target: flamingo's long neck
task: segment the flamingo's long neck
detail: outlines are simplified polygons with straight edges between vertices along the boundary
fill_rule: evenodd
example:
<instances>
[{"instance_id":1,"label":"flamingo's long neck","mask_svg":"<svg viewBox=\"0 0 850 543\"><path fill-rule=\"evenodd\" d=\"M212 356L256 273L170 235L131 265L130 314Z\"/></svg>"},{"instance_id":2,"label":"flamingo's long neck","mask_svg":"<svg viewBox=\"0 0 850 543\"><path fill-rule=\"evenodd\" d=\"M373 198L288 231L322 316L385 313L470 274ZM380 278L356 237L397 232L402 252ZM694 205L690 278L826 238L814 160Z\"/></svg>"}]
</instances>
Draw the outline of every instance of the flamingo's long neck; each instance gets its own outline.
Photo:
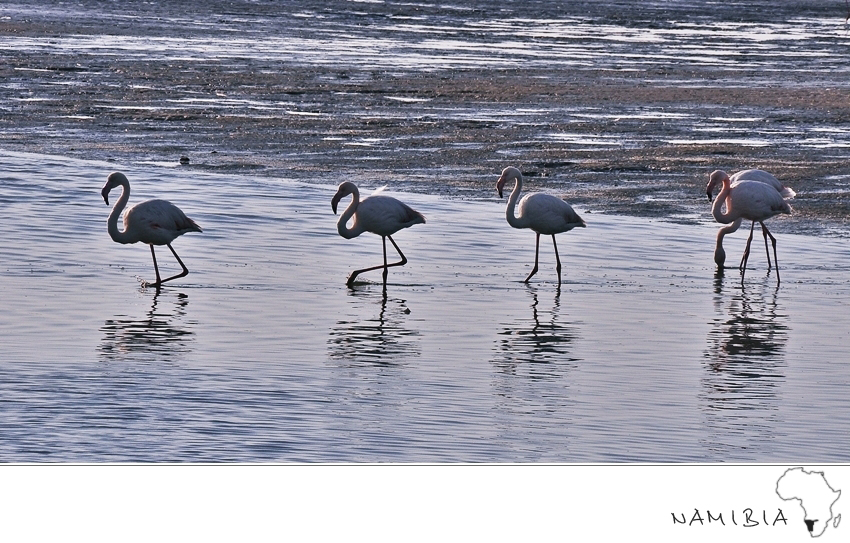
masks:
<instances>
[{"instance_id":1,"label":"flamingo's long neck","mask_svg":"<svg viewBox=\"0 0 850 543\"><path fill-rule=\"evenodd\" d=\"M359 195L359 191L355 185L351 187L352 200L340 217L337 223L338 232L343 238L350 239L356 237L362 233L363 229L359 227L356 220L352 228L350 230L347 226L348 221L354 216L360 201Z\"/></svg>"},{"instance_id":2,"label":"flamingo's long neck","mask_svg":"<svg viewBox=\"0 0 850 543\"><path fill-rule=\"evenodd\" d=\"M522 188L522 181L521 176L517 176L516 179L515 186L509 197L506 209L506 218L508 223L515 228L524 228L528 227L528 220L524 217L517 217L515 214L515 210Z\"/></svg>"},{"instance_id":3,"label":"flamingo's long neck","mask_svg":"<svg viewBox=\"0 0 850 543\"><path fill-rule=\"evenodd\" d=\"M121 196L116 202L108 218L108 232L111 238L116 242L124 244L131 243L138 241L132 234L126 231L122 232L118 230L118 219L129 200L130 192L129 182L126 179L121 182L122 190Z\"/></svg>"},{"instance_id":4,"label":"flamingo's long neck","mask_svg":"<svg viewBox=\"0 0 850 543\"><path fill-rule=\"evenodd\" d=\"M721 268L725 265L726 254L723 248L723 240L726 235L735 231L739 228L742 221L742 219L738 218L730 224L719 229L717 234L715 251L714 256L715 263Z\"/></svg>"},{"instance_id":5,"label":"flamingo's long neck","mask_svg":"<svg viewBox=\"0 0 850 543\"><path fill-rule=\"evenodd\" d=\"M712 205L712 214L716 221L722 224L729 224L738 218L734 216L731 204L731 198L727 203L727 199L731 191L731 184L728 180L724 180L722 189ZM721 208L722 208L724 201L726 204L726 213L724 214Z\"/></svg>"}]
</instances>

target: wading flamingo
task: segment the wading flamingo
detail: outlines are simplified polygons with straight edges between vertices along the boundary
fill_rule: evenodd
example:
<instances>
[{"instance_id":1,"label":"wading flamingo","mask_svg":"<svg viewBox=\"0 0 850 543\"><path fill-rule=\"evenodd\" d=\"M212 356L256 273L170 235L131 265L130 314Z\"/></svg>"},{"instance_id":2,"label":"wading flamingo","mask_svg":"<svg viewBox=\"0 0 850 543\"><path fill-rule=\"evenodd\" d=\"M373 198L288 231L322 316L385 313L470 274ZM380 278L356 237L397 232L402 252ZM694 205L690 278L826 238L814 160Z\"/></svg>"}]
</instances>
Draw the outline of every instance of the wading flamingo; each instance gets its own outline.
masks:
<instances>
[{"instance_id":1,"label":"wading flamingo","mask_svg":"<svg viewBox=\"0 0 850 543\"><path fill-rule=\"evenodd\" d=\"M118 231L117 220L129 200L130 192L129 181L123 173L113 172L109 177L101 192L103 199L108 206L108 193L117 186L123 186L122 195L115 204L108 218L108 233L115 242L126 244L142 242L150 245L156 276L156 282L150 285L158 288L161 284L187 275L188 270L171 245L172 241L182 234L189 232L202 232L201 227L188 217L177 207L165 200L153 199L142 202L131 207L124 214L124 231ZM153 245L167 245L181 266L183 272L163 280L160 277Z\"/></svg>"},{"instance_id":2,"label":"wading flamingo","mask_svg":"<svg viewBox=\"0 0 850 543\"><path fill-rule=\"evenodd\" d=\"M760 223L766 244L768 235L772 243L777 274L777 283L780 281L778 261L776 254L776 240L764 224L765 220L778 214L790 214L792 210L789 204L775 188L760 181L741 180L732 188L730 179L727 175L722 181L722 189L712 205L712 214L717 222L727 224L745 219L753 222L742 260L741 266L742 280L744 275L753 235L753 228L756 221ZM726 207L726 213L720 211L725 201ZM723 239L719 232L718 240Z\"/></svg>"},{"instance_id":3,"label":"wading flamingo","mask_svg":"<svg viewBox=\"0 0 850 543\"><path fill-rule=\"evenodd\" d=\"M576 213L568 203L561 199L548 194L536 193L526 195L519 203L519 217L515 213L515 209L522 187L523 178L521 172L516 167L508 167L503 170L496 186L500 198L503 197L503 187L508 181L515 180L515 185L509 197L506 209L506 220L513 228L529 228L536 232L535 266L523 282L527 282L538 272L539 243L540 235L551 235L555 252L559 286L561 282L561 264L555 239L555 234L565 232L577 227L586 227L585 223Z\"/></svg>"},{"instance_id":4,"label":"wading flamingo","mask_svg":"<svg viewBox=\"0 0 850 543\"><path fill-rule=\"evenodd\" d=\"M770 186L777 190L783 198L788 199L792 198L797 194L789 187L785 187L778 179L768 172L757 169L750 169L738 172L729 177L725 171L716 170L710 174L709 181L706 188L706 193L710 202L712 201L712 194L715 187L722 184L724 179L730 179L732 188L736 186L738 182L745 180L758 181ZM735 232L740 226L743 219L739 218L732 223L718 230L714 259L719 269L724 269L726 255L722 245L725 235ZM771 268L771 261L766 235L765 237L765 246L769 271ZM738 268L743 268L743 258Z\"/></svg>"},{"instance_id":5,"label":"wading flamingo","mask_svg":"<svg viewBox=\"0 0 850 543\"><path fill-rule=\"evenodd\" d=\"M380 190L361 201L357 186L351 182L342 182L331 202L332 209L336 215L339 201L348 194L352 195L352 200L337 222L338 234L347 239L351 239L366 231L382 236L384 264L353 271L347 279L347 286L352 287L356 277L363 272L383 268L383 284L386 285L389 267L406 265L407 260L391 235L404 228L426 222L424 216L393 197L377 195ZM390 240L401 258L399 262L387 264L386 238ZM354 225L349 229L346 223L354 216Z\"/></svg>"}]
</instances>

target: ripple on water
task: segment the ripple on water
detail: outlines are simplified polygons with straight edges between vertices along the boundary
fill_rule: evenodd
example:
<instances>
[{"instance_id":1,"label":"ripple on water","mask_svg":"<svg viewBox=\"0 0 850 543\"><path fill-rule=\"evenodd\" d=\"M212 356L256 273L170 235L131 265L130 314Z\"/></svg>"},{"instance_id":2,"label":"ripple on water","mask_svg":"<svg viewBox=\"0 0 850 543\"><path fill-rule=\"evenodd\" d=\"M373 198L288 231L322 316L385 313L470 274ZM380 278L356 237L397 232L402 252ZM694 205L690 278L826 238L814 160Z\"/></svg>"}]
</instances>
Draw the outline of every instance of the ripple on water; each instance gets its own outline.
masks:
<instances>
[{"instance_id":1,"label":"ripple on water","mask_svg":"<svg viewBox=\"0 0 850 543\"><path fill-rule=\"evenodd\" d=\"M344 287L349 271L382 261L380 238L367 234L348 241L338 236L329 203L336 186L306 186L280 179L257 180L243 174L183 173L148 166L124 168L133 185L132 201L166 196L204 226L205 233L184 235L174 243L191 274L159 291L140 287L137 278L152 275L149 251L144 246L115 244L107 236L100 187L114 165L13 153L0 183L0 199L15 202L15 214L0 215L4 248L4 354L0 367L3 420L0 455L8 461L660 461L778 461L797 458L803 444L809 460L846 461L848 412L844 361L848 285L843 245L835 240L786 234L778 236L783 281L779 289L756 252L744 281L733 271L715 278L711 259L716 226L706 221L691 224L583 213L589 226L558 236L565 282L557 289L551 243L541 243L540 270L529 286L521 282L532 266L534 233L510 228L504 220L504 201L443 199L421 194L394 194L428 216L428 222L394 235L410 263L391 270L385 296L378 271L367 273L354 289ZM726 237L730 255L742 251L743 234ZM176 266L163 255L162 266Z\"/></svg>"}]
</instances>

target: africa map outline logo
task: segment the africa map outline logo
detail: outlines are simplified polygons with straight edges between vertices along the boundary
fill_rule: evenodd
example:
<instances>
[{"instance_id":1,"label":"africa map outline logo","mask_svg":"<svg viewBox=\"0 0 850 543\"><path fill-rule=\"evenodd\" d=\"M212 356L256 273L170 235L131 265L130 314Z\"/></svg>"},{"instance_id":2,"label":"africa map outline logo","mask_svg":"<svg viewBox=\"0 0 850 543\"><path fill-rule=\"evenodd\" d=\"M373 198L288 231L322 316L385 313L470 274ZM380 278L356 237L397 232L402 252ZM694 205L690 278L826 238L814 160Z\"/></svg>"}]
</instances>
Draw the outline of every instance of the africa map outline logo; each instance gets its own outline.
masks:
<instances>
[{"instance_id":1,"label":"africa map outline logo","mask_svg":"<svg viewBox=\"0 0 850 543\"><path fill-rule=\"evenodd\" d=\"M822 471L805 471L802 467L788 468L776 482L776 493L782 500L789 501L795 500L799 502L804 514L804 521L811 537L820 537L831 523L834 529L838 527L841 519L841 514L833 515L832 506L840 499L841 489L836 490L831 487Z\"/></svg>"}]
</instances>

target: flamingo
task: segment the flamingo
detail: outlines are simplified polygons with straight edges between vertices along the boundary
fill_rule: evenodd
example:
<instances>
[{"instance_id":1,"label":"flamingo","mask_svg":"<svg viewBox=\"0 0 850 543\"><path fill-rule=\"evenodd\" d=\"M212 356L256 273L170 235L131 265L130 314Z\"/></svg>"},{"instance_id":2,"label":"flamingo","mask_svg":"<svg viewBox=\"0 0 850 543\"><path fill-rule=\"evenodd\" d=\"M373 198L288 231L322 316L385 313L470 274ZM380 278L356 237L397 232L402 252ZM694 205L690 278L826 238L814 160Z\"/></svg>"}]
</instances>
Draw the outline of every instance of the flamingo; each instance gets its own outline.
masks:
<instances>
[{"instance_id":1,"label":"flamingo","mask_svg":"<svg viewBox=\"0 0 850 543\"><path fill-rule=\"evenodd\" d=\"M385 288L389 267L406 265L407 259L391 236L401 229L425 222L425 217L402 202L392 197L377 195L382 189L377 190L369 197L360 200L359 190L355 184L347 181L340 184L331 202L332 209L336 215L339 201L348 194L352 195L352 200L337 222L337 228L340 235L347 239L351 239L366 231L382 236L384 264L353 271L347 279L347 286L352 287L356 277L363 272L383 268L383 283ZM387 264L386 238L390 240L401 258L399 262ZM347 227L347 223L354 216L354 223L351 229Z\"/></svg>"},{"instance_id":2,"label":"flamingo","mask_svg":"<svg viewBox=\"0 0 850 543\"><path fill-rule=\"evenodd\" d=\"M751 231L749 236L741 263L742 279L745 271L753 235L753 230L756 220L760 223L766 245L768 235L772 242L777 274L777 284L780 280L778 261L776 254L776 240L764 224L765 220L778 214L789 214L793 211L788 203L776 188L760 181L750 180L739 180L733 188L730 177L726 176L722 180L722 189L712 205L712 214L717 222L724 224L734 223L743 219L752 221ZM726 213L721 212L721 206L726 202ZM722 239L722 234L718 232L718 247Z\"/></svg>"},{"instance_id":3,"label":"flamingo","mask_svg":"<svg viewBox=\"0 0 850 543\"><path fill-rule=\"evenodd\" d=\"M739 181L746 180L758 181L772 187L779 192L782 197L788 199L793 198L796 194L790 187L786 187L773 175L763 170L755 169L751 169L738 172L729 177L725 171L716 170L710 174L709 181L706 188L706 193L711 203L713 189L727 178L731 180L731 186L735 187ZM727 226L722 228L718 231L714 259L719 269L723 269L725 262L726 255L722 245L725 235L735 232L740 226L743 219L739 218ZM769 271L771 268L770 255L766 236L764 237ZM743 267L743 258L739 267ZM730 202L726 201L727 207Z\"/></svg>"},{"instance_id":4,"label":"flamingo","mask_svg":"<svg viewBox=\"0 0 850 543\"><path fill-rule=\"evenodd\" d=\"M516 167L508 167L503 170L496 186L500 198L503 197L503 187L509 180L515 180L515 185L509 197L506 209L506 220L513 228L529 228L536 232L536 247L534 268L524 280L525 284L538 272L539 242L541 234L551 235L555 252L559 286L561 282L561 264L554 234L566 232L576 227L586 227L586 223L578 215L567 202L561 199L547 194L535 193L525 195L519 204L520 215L516 216L515 209L522 187L523 178L521 173Z\"/></svg>"},{"instance_id":5,"label":"flamingo","mask_svg":"<svg viewBox=\"0 0 850 543\"><path fill-rule=\"evenodd\" d=\"M126 176L120 172L113 172L109 176L101 192L103 199L108 206L108 193L117 186L123 187L121 196L115 204L107 222L109 235L115 242L126 244L141 242L149 244L156 273L156 282L150 285L158 288L164 283L187 275L189 271L171 245L171 242L179 236L188 232L202 232L201 227L188 217L177 207L165 200L153 199L142 202L131 207L124 214L124 230L119 232L117 224L118 218L128 201L130 194L130 185ZM153 245L166 245L171 251L182 268L182 273L161 280Z\"/></svg>"}]
</instances>

